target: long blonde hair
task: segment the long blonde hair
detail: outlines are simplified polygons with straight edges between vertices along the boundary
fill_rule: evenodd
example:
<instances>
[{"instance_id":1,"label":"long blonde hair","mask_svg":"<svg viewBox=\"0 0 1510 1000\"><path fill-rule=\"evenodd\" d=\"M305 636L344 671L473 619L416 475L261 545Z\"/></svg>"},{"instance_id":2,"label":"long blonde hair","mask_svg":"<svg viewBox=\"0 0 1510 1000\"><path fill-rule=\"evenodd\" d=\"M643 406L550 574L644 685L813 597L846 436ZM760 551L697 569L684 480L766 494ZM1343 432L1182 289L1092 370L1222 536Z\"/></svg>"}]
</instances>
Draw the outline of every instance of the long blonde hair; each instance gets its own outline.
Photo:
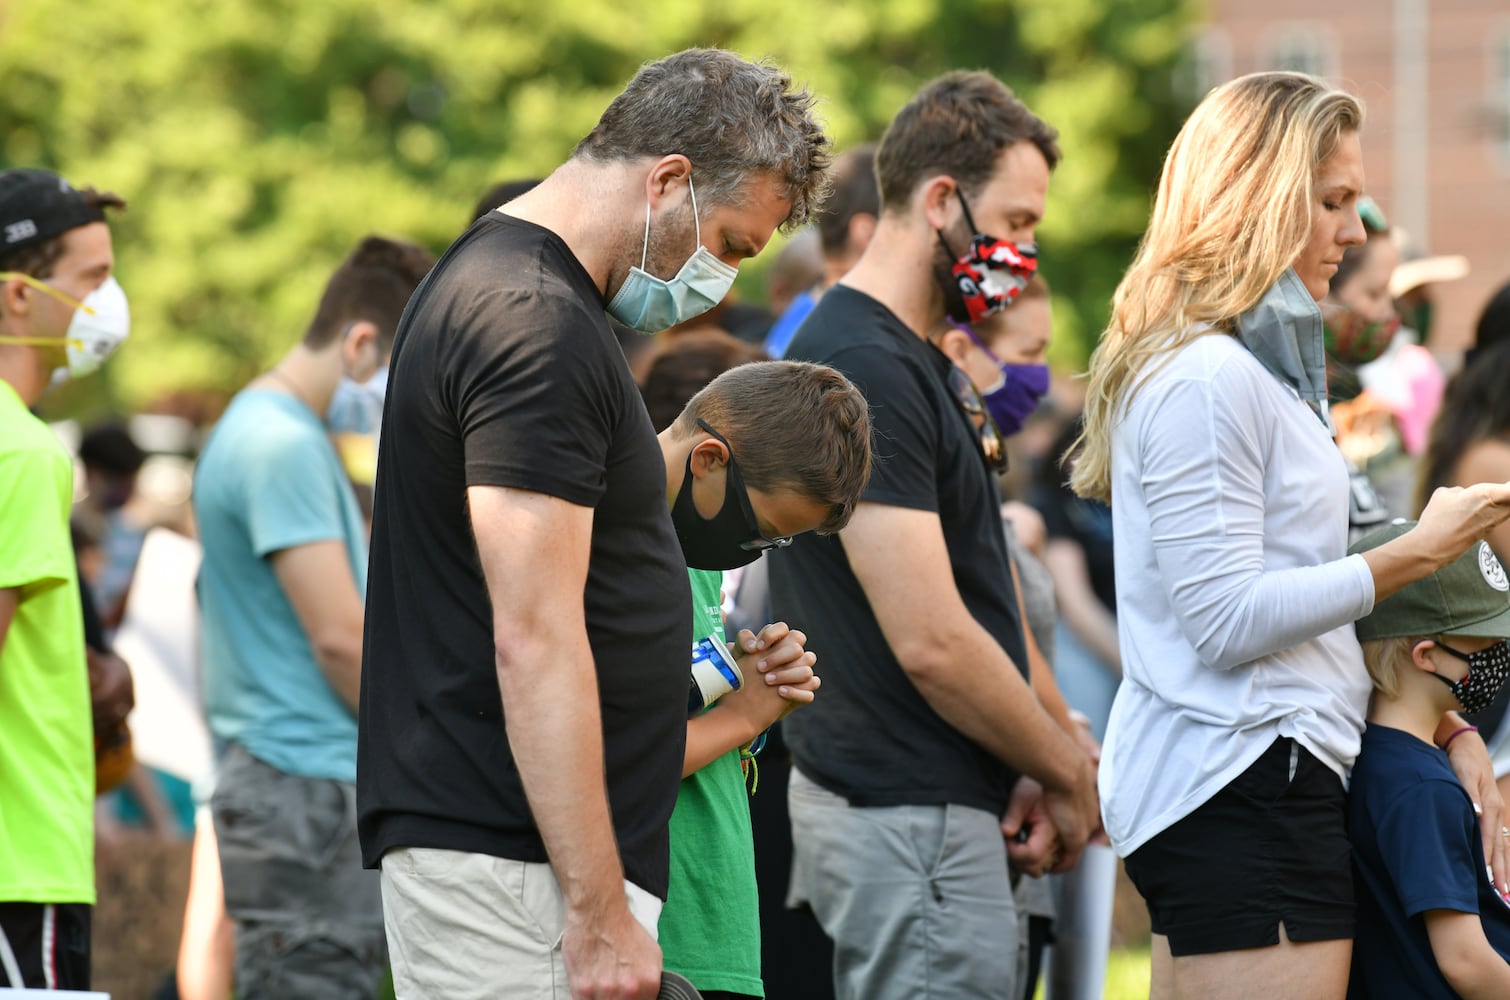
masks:
<instances>
[{"instance_id":1,"label":"long blonde hair","mask_svg":"<svg viewBox=\"0 0 1510 1000\"><path fill-rule=\"evenodd\" d=\"M1136 391L1140 376L1153 359L1170 354L1204 332L1231 331L1234 319L1253 307L1306 247L1312 225L1313 185L1319 167L1335 152L1343 135L1361 128L1364 110L1355 98L1305 74L1267 71L1242 77L1211 91L1188 118L1167 154L1150 221L1136 255L1114 295L1112 318L1091 360L1082 434L1069 451L1075 457L1069 485L1080 495L1111 502L1111 428Z\"/></svg>"}]
</instances>

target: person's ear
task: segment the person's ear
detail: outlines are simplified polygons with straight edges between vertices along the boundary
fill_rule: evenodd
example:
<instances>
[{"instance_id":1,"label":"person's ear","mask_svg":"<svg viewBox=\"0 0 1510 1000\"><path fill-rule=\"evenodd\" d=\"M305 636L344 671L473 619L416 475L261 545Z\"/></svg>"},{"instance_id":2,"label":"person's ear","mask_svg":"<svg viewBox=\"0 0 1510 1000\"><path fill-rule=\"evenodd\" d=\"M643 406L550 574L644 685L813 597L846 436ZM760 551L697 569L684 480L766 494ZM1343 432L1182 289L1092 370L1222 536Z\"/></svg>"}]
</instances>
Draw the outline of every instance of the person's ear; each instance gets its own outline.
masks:
<instances>
[{"instance_id":1,"label":"person's ear","mask_svg":"<svg viewBox=\"0 0 1510 1000\"><path fill-rule=\"evenodd\" d=\"M675 190L685 188L691 173L690 159L681 154L670 154L663 157L652 166L646 181L646 195L652 210L659 208L662 199L674 196Z\"/></svg>"},{"instance_id":2,"label":"person's ear","mask_svg":"<svg viewBox=\"0 0 1510 1000\"><path fill-rule=\"evenodd\" d=\"M378 327L370 321L358 321L351 324L343 335L340 346L344 370L356 381L365 381L373 376L381 365Z\"/></svg>"},{"instance_id":3,"label":"person's ear","mask_svg":"<svg viewBox=\"0 0 1510 1000\"><path fill-rule=\"evenodd\" d=\"M1435 661L1427 654L1438 645L1432 639L1422 639L1413 644L1411 651L1411 659L1414 667L1427 673L1437 673L1437 667Z\"/></svg>"},{"instance_id":4,"label":"person's ear","mask_svg":"<svg viewBox=\"0 0 1510 1000\"><path fill-rule=\"evenodd\" d=\"M20 317L29 316L29 308L28 289L26 283L18 278L9 278L0 283L0 302L3 306L5 314Z\"/></svg>"},{"instance_id":5,"label":"person's ear","mask_svg":"<svg viewBox=\"0 0 1510 1000\"><path fill-rule=\"evenodd\" d=\"M857 253L862 252L869 244L874 234L878 221L877 216L867 213L862 212L852 215L847 230L847 242L851 250Z\"/></svg>"},{"instance_id":6,"label":"person's ear","mask_svg":"<svg viewBox=\"0 0 1510 1000\"><path fill-rule=\"evenodd\" d=\"M938 347L955 365L963 368L973 342L965 332L952 325L935 339Z\"/></svg>"},{"instance_id":7,"label":"person's ear","mask_svg":"<svg viewBox=\"0 0 1510 1000\"><path fill-rule=\"evenodd\" d=\"M710 435L693 445L691 468L694 478L703 478L715 471L726 466L728 459L728 450L722 443Z\"/></svg>"},{"instance_id":8,"label":"person's ear","mask_svg":"<svg viewBox=\"0 0 1510 1000\"><path fill-rule=\"evenodd\" d=\"M941 174L932 177L925 181L918 196L921 202L923 213L931 230L947 231L955 226L956 221L961 217L961 211L956 193L959 187L954 179L946 175Z\"/></svg>"}]
</instances>

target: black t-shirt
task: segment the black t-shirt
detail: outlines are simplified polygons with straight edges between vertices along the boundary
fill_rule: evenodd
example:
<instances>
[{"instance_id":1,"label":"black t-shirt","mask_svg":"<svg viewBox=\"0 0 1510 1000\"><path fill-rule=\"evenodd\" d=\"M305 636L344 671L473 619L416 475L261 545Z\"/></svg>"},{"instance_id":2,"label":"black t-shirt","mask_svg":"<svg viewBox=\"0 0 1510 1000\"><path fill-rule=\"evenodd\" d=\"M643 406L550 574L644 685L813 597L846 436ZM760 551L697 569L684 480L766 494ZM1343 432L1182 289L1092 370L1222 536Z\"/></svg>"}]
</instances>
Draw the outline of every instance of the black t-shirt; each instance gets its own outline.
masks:
<instances>
[{"instance_id":1,"label":"black t-shirt","mask_svg":"<svg viewBox=\"0 0 1510 1000\"><path fill-rule=\"evenodd\" d=\"M782 723L797 766L815 781L857 806L957 803L1001 813L1018 774L946 722L925 701L891 651L836 536L800 535L790 548L769 553L773 616L803 630L819 659L824 688L813 704ZM863 501L938 513L941 520L956 586L970 614L995 638L1025 677L1028 667L1006 549L997 488L982 456L978 433L947 385L948 358L916 335L887 308L865 294L840 285L826 293L794 337L785 357L825 363L843 372L863 391L871 407L877 458Z\"/></svg>"},{"instance_id":2,"label":"black t-shirt","mask_svg":"<svg viewBox=\"0 0 1510 1000\"><path fill-rule=\"evenodd\" d=\"M496 672L491 608L465 501L469 485L530 489L594 509L584 609L599 689L608 795L626 878L663 897L668 879L668 825L680 781L684 749L690 588L665 494L665 468L652 426L603 311L602 295L565 244L546 229L491 212L453 245L414 294L397 331L384 414L368 586L358 756L359 825L365 864L377 867L384 850L401 846L453 849L527 861L547 861L508 743ZM549 662L541 664L536 683L557 684ZM562 731L563 743L581 735Z\"/></svg>"},{"instance_id":3,"label":"black t-shirt","mask_svg":"<svg viewBox=\"0 0 1510 1000\"><path fill-rule=\"evenodd\" d=\"M1051 539L1066 539L1079 545L1084 553L1090 585L1101 604L1112 613L1116 611L1115 567L1113 551L1112 516L1110 507L1101 501L1077 496L1062 481L1049 485L1040 485L1031 492L1029 499L1044 519L1047 536Z\"/></svg>"}]
</instances>

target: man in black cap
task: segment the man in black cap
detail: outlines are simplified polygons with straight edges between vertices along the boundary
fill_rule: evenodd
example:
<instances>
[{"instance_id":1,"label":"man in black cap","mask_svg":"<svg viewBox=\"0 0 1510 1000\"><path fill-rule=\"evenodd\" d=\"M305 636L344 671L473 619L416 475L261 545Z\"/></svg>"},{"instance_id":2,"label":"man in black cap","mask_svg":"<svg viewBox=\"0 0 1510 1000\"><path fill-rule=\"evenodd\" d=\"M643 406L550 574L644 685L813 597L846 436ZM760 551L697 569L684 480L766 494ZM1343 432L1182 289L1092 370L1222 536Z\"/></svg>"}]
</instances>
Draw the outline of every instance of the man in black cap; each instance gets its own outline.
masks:
<instances>
[{"instance_id":1,"label":"man in black cap","mask_svg":"<svg viewBox=\"0 0 1510 1000\"><path fill-rule=\"evenodd\" d=\"M125 207L116 195L75 189L55 175L38 169L0 172L0 804L0 986L88 990L90 974L90 908L94 901L92 808L95 788L95 762L80 599L68 526L73 486L71 458L44 424L29 412L60 370L72 376L92 371L125 336L129 322L125 298L112 276L114 260L104 209Z\"/></svg>"}]
</instances>

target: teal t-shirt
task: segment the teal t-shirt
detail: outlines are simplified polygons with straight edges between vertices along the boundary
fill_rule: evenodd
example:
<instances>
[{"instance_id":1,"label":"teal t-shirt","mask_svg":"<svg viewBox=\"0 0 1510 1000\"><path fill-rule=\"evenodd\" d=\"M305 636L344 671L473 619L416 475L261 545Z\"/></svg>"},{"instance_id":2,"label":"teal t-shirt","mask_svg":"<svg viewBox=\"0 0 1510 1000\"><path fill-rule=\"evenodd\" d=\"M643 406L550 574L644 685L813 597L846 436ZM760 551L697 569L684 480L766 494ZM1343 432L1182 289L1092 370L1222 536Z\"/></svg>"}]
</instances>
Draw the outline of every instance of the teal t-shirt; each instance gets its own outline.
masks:
<instances>
[{"instance_id":1,"label":"teal t-shirt","mask_svg":"<svg viewBox=\"0 0 1510 1000\"><path fill-rule=\"evenodd\" d=\"M682 781L671 821L670 881L668 895L658 926L665 967L684 975L700 990L764 996L760 972L760 927L749 804L738 750L730 751ZM720 604L721 572L689 569L694 608L692 641L712 635L724 641Z\"/></svg>"},{"instance_id":2,"label":"teal t-shirt","mask_svg":"<svg viewBox=\"0 0 1510 1000\"><path fill-rule=\"evenodd\" d=\"M357 719L328 684L293 608L276 577L269 557L280 550L328 540L344 542L359 593L365 593L367 565L366 532L354 494L321 420L303 403L280 392L252 388L237 395L215 428L196 468L192 502L204 553L197 588L201 607L205 695L211 730L219 741L240 743L253 756L282 771L304 777L356 781Z\"/></svg>"}]
</instances>

